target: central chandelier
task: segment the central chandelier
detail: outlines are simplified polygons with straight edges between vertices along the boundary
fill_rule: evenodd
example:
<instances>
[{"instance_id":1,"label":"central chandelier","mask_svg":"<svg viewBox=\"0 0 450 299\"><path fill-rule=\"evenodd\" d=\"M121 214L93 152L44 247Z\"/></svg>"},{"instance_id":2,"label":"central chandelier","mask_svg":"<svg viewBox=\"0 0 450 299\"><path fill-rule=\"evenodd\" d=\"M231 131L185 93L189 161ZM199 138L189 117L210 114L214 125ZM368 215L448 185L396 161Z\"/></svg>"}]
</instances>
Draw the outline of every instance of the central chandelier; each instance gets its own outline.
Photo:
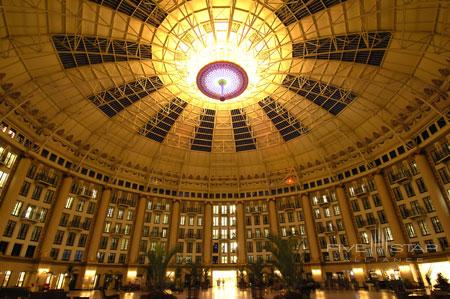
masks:
<instances>
[{"instance_id":1,"label":"central chandelier","mask_svg":"<svg viewBox=\"0 0 450 299\"><path fill-rule=\"evenodd\" d=\"M210 98L216 99L222 101L234 98L240 95L244 92L248 85L249 80L246 71L241 67L233 62L225 61L217 61L205 65L198 73L196 80L197 86L202 93Z\"/></svg>"}]
</instances>

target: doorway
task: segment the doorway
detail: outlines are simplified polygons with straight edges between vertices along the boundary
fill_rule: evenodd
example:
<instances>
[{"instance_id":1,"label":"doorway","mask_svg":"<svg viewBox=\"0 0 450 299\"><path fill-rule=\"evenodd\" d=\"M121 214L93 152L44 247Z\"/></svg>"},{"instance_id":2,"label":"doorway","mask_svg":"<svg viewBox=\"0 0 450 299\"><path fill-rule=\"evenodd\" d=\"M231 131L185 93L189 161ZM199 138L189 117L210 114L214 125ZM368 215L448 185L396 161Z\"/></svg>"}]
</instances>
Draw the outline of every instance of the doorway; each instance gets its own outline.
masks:
<instances>
[{"instance_id":1,"label":"doorway","mask_svg":"<svg viewBox=\"0 0 450 299\"><path fill-rule=\"evenodd\" d=\"M213 270L212 273L212 279L213 287L216 288L233 288L237 287L237 274L236 270Z\"/></svg>"}]
</instances>

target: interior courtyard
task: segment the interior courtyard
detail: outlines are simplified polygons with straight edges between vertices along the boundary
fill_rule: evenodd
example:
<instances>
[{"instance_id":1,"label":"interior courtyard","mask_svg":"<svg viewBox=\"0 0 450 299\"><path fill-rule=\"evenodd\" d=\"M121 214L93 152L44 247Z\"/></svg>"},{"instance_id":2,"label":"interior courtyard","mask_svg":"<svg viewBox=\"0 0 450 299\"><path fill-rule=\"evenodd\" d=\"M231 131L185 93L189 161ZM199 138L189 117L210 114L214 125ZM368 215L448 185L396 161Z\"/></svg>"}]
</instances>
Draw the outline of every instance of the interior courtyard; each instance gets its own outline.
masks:
<instances>
[{"instance_id":1,"label":"interior courtyard","mask_svg":"<svg viewBox=\"0 0 450 299\"><path fill-rule=\"evenodd\" d=\"M450 298L450 2L446 0L0 0L0 298L50 298L251 299Z\"/></svg>"}]
</instances>

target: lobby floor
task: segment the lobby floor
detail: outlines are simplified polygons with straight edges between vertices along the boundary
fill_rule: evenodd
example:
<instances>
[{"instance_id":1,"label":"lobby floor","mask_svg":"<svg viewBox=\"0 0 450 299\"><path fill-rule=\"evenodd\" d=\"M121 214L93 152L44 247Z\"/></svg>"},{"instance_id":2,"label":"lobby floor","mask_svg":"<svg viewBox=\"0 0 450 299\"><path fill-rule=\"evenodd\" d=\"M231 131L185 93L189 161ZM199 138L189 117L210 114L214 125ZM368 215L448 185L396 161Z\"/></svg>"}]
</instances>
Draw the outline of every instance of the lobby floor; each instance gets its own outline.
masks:
<instances>
[{"instance_id":1,"label":"lobby floor","mask_svg":"<svg viewBox=\"0 0 450 299\"><path fill-rule=\"evenodd\" d=\"M393 293L385 291L378 292L360 291L324 291L318 290L312 294L311 298L316 299L390 299L395 299L396 297ZM234 287L216 287L204 292L201 292L200 299L251 299L251 295L250 291L241 291ZM79 296L88 297L91 299L102 299L101 294L97 291L78 291L70 293L70 296ZM120 298L129 299L139 299L141 294L140 292L128 293L124 293L120 293ZM265 299L272 299L276 293L270 293L265 296ZM187 294L180 294L176 296L180 299L185 299ZM114 294L113 292L107 292L107 295Z\"/></svg>"}]
</instances>

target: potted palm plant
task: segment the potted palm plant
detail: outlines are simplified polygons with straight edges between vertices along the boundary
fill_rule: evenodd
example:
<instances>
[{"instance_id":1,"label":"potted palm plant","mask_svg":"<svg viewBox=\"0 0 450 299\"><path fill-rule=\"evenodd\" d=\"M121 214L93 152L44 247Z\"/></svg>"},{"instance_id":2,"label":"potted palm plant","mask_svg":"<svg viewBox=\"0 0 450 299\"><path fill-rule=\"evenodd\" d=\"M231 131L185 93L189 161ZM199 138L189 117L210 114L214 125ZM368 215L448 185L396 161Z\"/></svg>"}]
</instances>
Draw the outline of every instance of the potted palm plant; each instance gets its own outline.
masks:
<instances>
[{"instance_id":1,"label":"potted palm plant","mask_svg":"<svg viewBox=\"0 0 450 299\"><path fill-rule=\"evenodd\" d=\"M190 281L188 291L188 299L198 299L199 297L201 283L201 279L202 271L200 265L197 263L190 263Z\"/></svg>"},{"instance_id":2,"label":"potted palm plant","mask_svg":"<svg viewBox=\"0 0 450 299\"><path fill-rule=\"evenodd\" d=\"M264 261L261 259L256 259L258 260L254 263L250 263L248 264L249 276L249 280L251 285L252 297L254 299L263 299L264 297L264 292L265 288L263 279Z\"/></svg>"},{"instance_id":3,"label":"potted palm plant","mask_svg":"<svg viewBox=\"0 0 450 299\"><path fill-rule=\"evenodd\" d=\"M282 294L274 297L278 299L309 299L311 290L313 287L313 283L307 281L303 267L303 254L301 249L303 241L297 237L283 238L276 236L271 236L269 239L271 244L265 249L273 254L273 264L280 272L282 276L282 280L284 283L285 292Z\"/></svg>"},{"instance_id":4,"label":"potted palm plant","mask_svg":"<svg viewBox=\"0 0 450 299\"><path fill-rule=\"evenodd\" d=\"M152 291L148 295L140 297L147 299L176 299L176 297L170 294L166 293L166 289L168 285L166 277L167 269L169 263L172 258L177 252L177 248L174 248L168 251L166 251L165 247L158 243L154 249L155 250L150 250L148 253L149 264L147 266L147 284Z\"/></svg>"}]
</instances>

